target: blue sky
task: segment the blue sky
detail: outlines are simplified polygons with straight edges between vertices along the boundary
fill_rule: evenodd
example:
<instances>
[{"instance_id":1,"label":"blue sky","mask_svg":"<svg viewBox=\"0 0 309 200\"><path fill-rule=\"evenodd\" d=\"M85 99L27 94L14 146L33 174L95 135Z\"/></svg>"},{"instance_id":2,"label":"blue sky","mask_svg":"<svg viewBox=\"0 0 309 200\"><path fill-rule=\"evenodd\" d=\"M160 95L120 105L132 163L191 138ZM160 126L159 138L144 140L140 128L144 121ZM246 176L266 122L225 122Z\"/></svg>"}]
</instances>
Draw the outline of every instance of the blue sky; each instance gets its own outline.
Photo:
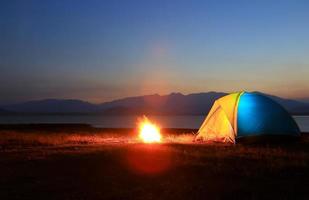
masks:
<instances>
[{"instance_id":1,"label":"blue sky","mask_svg":"<svg viewBox=\"0 0 309 200\"><path fill-rule=\"evenodd\" d=\"M220 91L229 92L243 90L257 90L285 97L297 98L308 97L309 85L309 1L296 0L284 1L259 0L245 1L236 0L222 1L140 0L80 1L76 0L24 1L0 0L0 93L0 103L13 102L47 98L76 98L94 102L102 102L122 97L157 93L162 94L173 92L191 93L209 91Z\"/></svg>"}]
</instances>

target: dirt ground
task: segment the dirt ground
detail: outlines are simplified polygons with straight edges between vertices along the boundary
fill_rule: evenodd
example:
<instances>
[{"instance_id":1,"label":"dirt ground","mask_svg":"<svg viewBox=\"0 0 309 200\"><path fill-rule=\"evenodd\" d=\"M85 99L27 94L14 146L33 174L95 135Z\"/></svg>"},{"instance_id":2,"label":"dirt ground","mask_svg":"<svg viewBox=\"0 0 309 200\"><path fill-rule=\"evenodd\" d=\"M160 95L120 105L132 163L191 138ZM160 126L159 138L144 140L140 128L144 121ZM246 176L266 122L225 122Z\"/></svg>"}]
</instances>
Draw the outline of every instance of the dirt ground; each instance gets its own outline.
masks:
<instances>
[{"instance_id":1,"label":"dirt ground","mask_svg":"<svg viewBox=\"0 0 309 200\"><path fill-rule=\"evenodd\" d=\"M239 143L235 145L211 144L197 144L192 142L194 130L165 130L164 135L166 139L163 144L142 144L134 138L135 131L127 129L95 129L88 127L26 127L9 127L1 126L0 131L0 199L162 199L309 199L309 135L303 134L301 140L282 143Z\"/></svg>"}]
</instances>

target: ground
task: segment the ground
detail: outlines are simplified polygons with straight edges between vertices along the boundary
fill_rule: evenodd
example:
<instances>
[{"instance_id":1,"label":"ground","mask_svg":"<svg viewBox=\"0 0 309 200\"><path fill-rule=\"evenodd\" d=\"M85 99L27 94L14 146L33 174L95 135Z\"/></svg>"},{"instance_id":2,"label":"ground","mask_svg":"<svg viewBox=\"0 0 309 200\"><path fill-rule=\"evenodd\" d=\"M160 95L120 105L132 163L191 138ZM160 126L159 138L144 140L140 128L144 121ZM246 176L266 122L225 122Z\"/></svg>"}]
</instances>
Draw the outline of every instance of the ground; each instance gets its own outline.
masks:
<instances>
[{"instance_id":1,"label":"ground","mask_svg":"<svg viewBox=\"0 0 309 200\"><path fill-rule=\"evenodd\" d=\"M234 145L212 144L197 144L192 142L194 130L184 130L168 129L164 130L165 142L161 144L143 144L136 140L136 131L131 129L95 129L85 125L75 126L58 126L47 125L43 126L0 126L0 199L309 199L309 138L308 134L303 134L300 140L282 143L238 143Z\"/></svg>"}]
</instances>

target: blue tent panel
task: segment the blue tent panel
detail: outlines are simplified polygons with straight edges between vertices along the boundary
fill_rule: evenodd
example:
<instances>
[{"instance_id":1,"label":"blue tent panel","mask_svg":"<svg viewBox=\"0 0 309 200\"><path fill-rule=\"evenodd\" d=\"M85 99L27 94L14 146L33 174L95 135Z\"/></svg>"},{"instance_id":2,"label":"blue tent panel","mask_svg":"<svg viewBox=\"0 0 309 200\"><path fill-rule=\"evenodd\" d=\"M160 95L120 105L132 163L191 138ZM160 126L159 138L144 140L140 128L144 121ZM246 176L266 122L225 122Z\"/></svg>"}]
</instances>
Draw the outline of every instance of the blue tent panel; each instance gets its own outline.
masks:
<instances>
[{"instance_id":1,"label":"blue tent panel","mask_svg":"<svg viewBox=\"0 0 309 200\"><path fill-rule=\"evenodd\" d=\"M245 92L240 98L238 106L238 110L237 115L238 115L237 122L237 137L256 135L286 135L299 136L300 134L299 128L294 120L284 108L269 98L263 95L256 93L249 93Z\"/></svg>"}]
</instances>

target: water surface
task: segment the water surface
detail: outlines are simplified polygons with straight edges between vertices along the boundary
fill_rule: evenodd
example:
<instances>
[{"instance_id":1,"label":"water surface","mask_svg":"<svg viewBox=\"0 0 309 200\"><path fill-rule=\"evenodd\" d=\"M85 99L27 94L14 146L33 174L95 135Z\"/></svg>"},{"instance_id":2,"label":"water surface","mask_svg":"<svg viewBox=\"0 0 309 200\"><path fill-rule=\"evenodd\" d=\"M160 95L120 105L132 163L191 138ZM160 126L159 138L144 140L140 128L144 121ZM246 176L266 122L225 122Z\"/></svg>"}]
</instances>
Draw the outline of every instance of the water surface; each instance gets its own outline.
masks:
<instances>
[{"instance_id":1,"label":"water surface","mask_svg":"<svg viewBox=\"0 0 309 200\"><path fill-rule=\"evenodd\" d=\"M31 115L17 116L14 115L10 116L0 116L0 124L20 124L43 123L86 123L96 127L107 128L134 128L136 125L138 120L142 116L111 116L89 115ZM154 121L158 124L163 128L191 128L195 129L199 128L206 116L189 116L149 116L150 119ZM309 116L294 116L294 117L302 132L309 132Z\"/></svg>"}]
</instances>

